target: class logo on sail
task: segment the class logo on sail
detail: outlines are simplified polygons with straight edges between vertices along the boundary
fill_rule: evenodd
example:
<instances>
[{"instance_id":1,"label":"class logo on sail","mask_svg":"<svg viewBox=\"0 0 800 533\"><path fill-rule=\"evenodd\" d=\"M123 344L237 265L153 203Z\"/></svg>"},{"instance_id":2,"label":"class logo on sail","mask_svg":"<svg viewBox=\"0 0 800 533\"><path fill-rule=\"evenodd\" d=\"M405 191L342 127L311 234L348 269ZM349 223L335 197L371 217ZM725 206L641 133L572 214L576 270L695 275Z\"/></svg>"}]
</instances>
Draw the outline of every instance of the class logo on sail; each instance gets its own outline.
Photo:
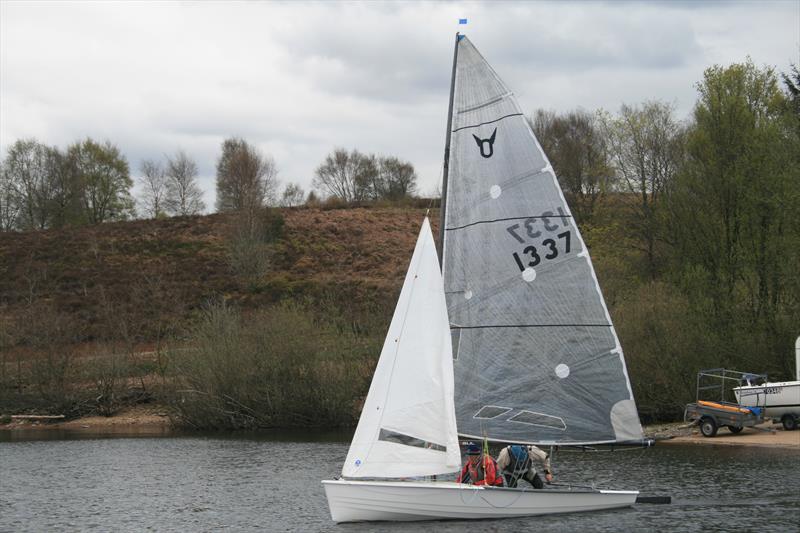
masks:
<instances>
[{"instance_id":1,"label":"class logo on sail","mask_svg":"<svg viewBox=\"0 0 800 533\"><path fill-rule=\"evenodd\" d=\"M474 138L480 150L481 156L485 158L490 158L493 154L493 145L495 141L497 130L497 128L495 128L491 136L487 139L481 139L477 136L473 134L473 138ZM487 149L484 148L488 145Z\"/></svg>"}]
</instances>

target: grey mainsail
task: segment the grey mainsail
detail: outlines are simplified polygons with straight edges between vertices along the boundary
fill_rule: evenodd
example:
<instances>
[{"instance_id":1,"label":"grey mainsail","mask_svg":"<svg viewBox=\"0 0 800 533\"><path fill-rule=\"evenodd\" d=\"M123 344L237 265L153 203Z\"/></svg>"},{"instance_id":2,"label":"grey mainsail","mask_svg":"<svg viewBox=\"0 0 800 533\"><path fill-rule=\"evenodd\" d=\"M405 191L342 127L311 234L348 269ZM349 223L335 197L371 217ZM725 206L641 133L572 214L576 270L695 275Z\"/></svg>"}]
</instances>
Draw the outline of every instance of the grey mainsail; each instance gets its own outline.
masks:
<instances>
[{"instance_id":1,"label":"grey mainsail","mask_svg":"<svg viewBox=\"0 0 800 533\"><path fill-rule=\"evenodd\" d=\"M449 150L443 244L443 271L453 343L457 424L460 435L506 442L584 444L641 440L642 432L626 369L623 354L607 310L587 250L564 199L553 170L512 93L466 37L460 36L457 43Z\"/></svg>"}]
</instances>

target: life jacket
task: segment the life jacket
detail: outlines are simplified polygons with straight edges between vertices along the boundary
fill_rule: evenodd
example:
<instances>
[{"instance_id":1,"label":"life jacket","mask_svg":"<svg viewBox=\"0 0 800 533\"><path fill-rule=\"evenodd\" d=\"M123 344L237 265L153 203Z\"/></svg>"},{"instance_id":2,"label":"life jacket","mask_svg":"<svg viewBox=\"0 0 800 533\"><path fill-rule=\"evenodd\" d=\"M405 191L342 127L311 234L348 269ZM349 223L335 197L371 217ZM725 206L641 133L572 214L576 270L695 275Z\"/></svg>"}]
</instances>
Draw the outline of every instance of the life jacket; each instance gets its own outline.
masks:
<instances>
[{"instance_id":1,"label":"life jacket","mask_svg":"<svg viewBox=\"0 0 800 533\"><path fill-rule=\"evenodd\" d=\"M503 486L503 481L502 477L498 475L495 461L492 457L484 455L477 465L473 465L468 461L464 466L456 482L478 485Z\"/></svg>"},{"instance_id":2,"label":"life jacket","mask_svg":"<svg viewBox=\"0 0 800 533\"><path fill-rule=\"evenodd\" d=\"M504 472L508 473L515 477L519 477L531 468L531 460L526 446L518 445L510 445L508 448L509 463L505 468Z\"/></svg>"}]
</instances>

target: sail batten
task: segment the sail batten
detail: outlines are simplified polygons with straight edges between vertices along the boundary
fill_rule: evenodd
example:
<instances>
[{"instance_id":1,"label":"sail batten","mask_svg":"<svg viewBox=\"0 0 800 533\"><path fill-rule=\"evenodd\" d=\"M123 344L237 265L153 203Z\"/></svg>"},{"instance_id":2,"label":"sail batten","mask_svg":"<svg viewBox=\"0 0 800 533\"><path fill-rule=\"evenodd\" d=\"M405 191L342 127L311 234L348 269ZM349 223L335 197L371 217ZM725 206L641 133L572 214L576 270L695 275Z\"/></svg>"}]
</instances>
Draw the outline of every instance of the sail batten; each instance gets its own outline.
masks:
<instances>
[{"instance_id":1,"label":"sail batten","mask_svg":"<svg viewBox=\"0 0 800 533\"><path fill-rule=\"evenodd\" d=\"M443 272L454 354L455 404L459 434L505 442L572 444L611 443L641 439L641 430L620 345L604 301L586 247L556 179L555 173L513 94L467 38L460 39L457 48L448 161L447 194L443 223Z\"/></svg>"}]
</instances>

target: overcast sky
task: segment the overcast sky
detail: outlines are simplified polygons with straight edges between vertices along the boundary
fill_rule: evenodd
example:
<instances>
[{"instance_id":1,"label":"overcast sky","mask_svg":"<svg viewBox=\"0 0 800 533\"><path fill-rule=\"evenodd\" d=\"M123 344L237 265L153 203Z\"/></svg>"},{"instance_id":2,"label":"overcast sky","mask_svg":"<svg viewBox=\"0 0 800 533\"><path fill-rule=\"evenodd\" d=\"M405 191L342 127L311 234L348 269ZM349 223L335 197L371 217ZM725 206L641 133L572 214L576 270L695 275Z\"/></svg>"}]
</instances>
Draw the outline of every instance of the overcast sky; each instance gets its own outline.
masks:
<instances>
[{"instance_id":1,"label":"overcast sky","mask_svg":"<svg viewBox=\"0 0 800 533\"><path fill-rule=\"evenodd\" d=\"M86 136L115 143L127 157L135 180L142 159L160 158L181 148L197 161L208 207L213 210L215 162L225 137L241 136L275 158L282 183L295 182L309 190L315 167L335 146L397 156L415 164L422 193L432 193L440 181L454 35L459 29L467 35L516 94L527 113L542 108L564 111L576 108L618 110L621 103L635 104L651 98L673 102L680 118L689 116L696 97L695 84L708 66L744 61L748 54L757 65L772 65L782 72L800 61L800 0L744 2L465 2L461 3L375 2L264 3L260 2L0 2L0 157L16 139L31 137L62 148ZM468 26L458 26L458 18L469 18Z\"/></svg>"}]
</instances>

